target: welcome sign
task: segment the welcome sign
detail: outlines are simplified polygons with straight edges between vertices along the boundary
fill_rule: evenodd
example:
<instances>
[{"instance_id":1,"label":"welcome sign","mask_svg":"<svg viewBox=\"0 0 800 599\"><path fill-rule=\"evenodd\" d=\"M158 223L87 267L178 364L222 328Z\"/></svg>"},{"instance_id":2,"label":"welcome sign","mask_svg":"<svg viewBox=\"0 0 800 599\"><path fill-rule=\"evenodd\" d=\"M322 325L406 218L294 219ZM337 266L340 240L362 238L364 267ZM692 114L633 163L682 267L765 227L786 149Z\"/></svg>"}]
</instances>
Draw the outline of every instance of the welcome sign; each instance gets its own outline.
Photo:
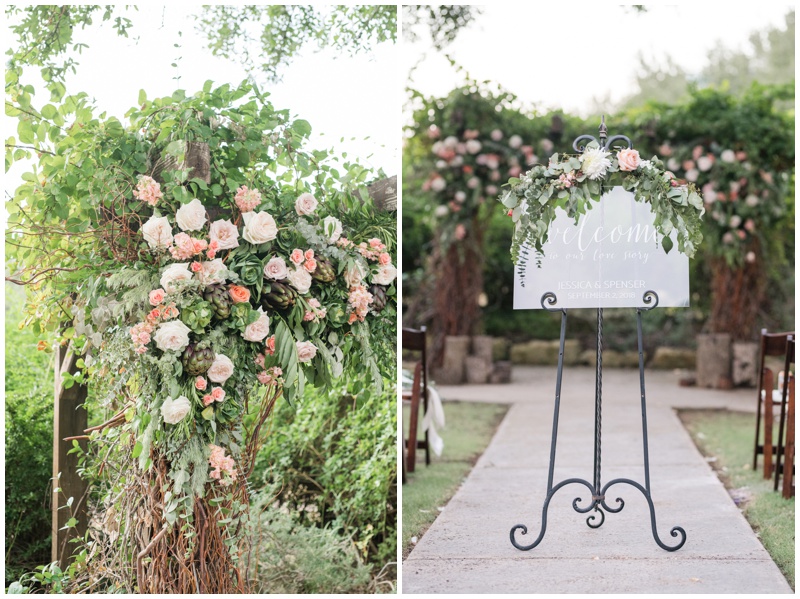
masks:
<instances>
[{"instance_id":1,"label":"welcome sign","mask_svg":"<svg viewBox=\"0 0 800 599\"><path fill-rule=\"evenodd\" d=\"M625 191L622 187L615 187L603 195L576 223L563 211L559 211L549 230L548 242L543 245L544 256L529 249L527 265L515 270L514 309L541 309L542 296L549 292L556 294L555 308L595 308L644 307L643 296L646 291L656 291L660 307L689 307L689 258L677 250L677 241L669 255L664 251L653 223L655 216L646 203L635 202L633 193ZM670 236L675 241L675 232Z\"/></svg>"}]
</instances>

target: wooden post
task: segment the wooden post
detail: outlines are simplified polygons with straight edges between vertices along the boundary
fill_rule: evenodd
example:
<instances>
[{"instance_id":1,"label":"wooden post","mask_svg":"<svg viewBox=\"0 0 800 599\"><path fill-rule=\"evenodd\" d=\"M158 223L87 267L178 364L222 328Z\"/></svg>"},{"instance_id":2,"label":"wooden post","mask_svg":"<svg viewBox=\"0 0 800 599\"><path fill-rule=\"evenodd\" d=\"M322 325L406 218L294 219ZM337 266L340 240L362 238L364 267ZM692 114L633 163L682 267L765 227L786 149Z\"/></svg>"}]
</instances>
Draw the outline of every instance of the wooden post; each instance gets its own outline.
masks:
<instances>
[{"instance_id":1,"label":"wooden post","mask_svg":"<svg viewBox=\"0 0 800 599\"><path fill-rule=\"evenodd\" d=\"M368 186L368 191L369 195L373 200L375 205L379 210L386 211L397 210L397 175L392 177L375 182Z\"/></svg>"},{"instance_id":2,"label":"wooden post","mask_svg":"<svg viewBox=\"0 0 800 599\"><path fill-rule=\"evenodd\" d=\"M71 350L56 346L55 352L53 472L52 517L52 534L51 557L52 561L58 561L62 569L67 565L73 549L68 540L84 534L87 528L86 491L89 485L77 474L78 454L67 454L73 446L72 442L62 440L66 437L81 435L88 426L87 413L83 405L87 396L87 386L75 384L68 389L62 388L62 373L76 374L78 370L77 365L78 356ZM78 522L74 529L63 529L71 517L76 518ZM82 448L86 450L86 441L81 441ZM71 497L73 502L67 506Z\"/></svg>"}]
</instances>

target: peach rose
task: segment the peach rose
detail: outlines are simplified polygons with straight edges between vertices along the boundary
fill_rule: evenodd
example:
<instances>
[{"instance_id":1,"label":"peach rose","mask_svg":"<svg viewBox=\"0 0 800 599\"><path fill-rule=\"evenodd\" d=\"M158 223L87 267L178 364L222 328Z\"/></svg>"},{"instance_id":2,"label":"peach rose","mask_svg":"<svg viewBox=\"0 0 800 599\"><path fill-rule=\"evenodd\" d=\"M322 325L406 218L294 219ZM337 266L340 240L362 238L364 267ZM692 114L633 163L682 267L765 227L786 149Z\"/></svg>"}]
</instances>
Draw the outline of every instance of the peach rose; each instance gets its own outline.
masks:
<instances>
[{"instance_id":1,"label":"peach rose","mask_svg":"<svg viewBox=\"0 0 800 599\"><path fill-rule=\"evenodd\" d=\"M388 264L391 262L391 258L390 254L384 252L379 255L379 264L384 265Z\"/></svg>"},{"instance_id":2,"label":"peach rose","mask_svg":"<svg viewBox=\"0 0 800 599\"><path fill-rule=\"evenodd\" d=\"M195 382L195 388L198 390L202 391L206 389L207 387L207 382L205 378L201 376L197 376Z\"/></svg>"},{"instance_id":3,"label":"peach rose","mask_svg":"<svg viewBox=\"0 0 800 599\"><path fill-rule=\"evenodd\" d=\"M304 255L302 250L295 248L292 252L290 256L290 260L297 265L301 264L304 260Z\"/></svg>"},{"instance_id":4,"label":"peach rose","mask_svg":"<svg viewBox=\"0 0 800 599\"><path fill-rule=\"evenodd\" d=\"M640 156L638 150L629 148L619 150L617 155L620 171L634 171L640 165Z\"/></svg>"},{"instance_id":5,"label":"peach rose","mask_svg":"<svg viewBox=\"0 0 800 599\"><path fill-rule=\"evenodd\" d=\"M156 306L162 303L165 299L166 293L163 289L159 288L159 289L152 290L149 294L149 301L152 306Z\"/></svg>"},{"instance_id":6,"label":"peach rose","mask_svg":"<svg viewBox=\"0 0 800 599\"><path fill-rule=\"evenodd\" d=\"M234 303L241 303L248 302L250 298L250 293L248 289L242 286L236 285L231 285L229 288L229 293Z\"/></svg>"},{"instance_id":7,"label":"peach rose","mask_svg":"<svg viewBox=\"0 0 800 599\"><path fill-rule=\"evenodd\" d=\"M309 273L313 273L315 270L317 265L316 261L312 258L311 259L307 259L303 265L303 266Z\"/></svg>"},{"instance_id":8,"label":"peach rose","mask_svg":"<svg viewBox=\"0 0 800 599\"><path fill-rule=\"evenodd\" d=\"M214 401L219 402L224 401L226 394L224 390L220 387L216 387L212 389L211 395Z\"/></svg>"}]
</instances>

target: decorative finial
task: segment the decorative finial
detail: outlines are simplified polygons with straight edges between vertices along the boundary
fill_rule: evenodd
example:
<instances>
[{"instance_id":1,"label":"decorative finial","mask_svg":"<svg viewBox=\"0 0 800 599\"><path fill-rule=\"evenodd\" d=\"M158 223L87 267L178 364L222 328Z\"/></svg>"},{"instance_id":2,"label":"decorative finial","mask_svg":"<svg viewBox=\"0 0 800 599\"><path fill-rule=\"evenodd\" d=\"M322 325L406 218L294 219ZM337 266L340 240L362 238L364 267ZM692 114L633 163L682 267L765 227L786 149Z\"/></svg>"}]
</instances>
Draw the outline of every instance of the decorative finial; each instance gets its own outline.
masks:
<instances>
[{"instance_id":1,"label":"decorative finial","mask_svg":"<svg viewBox=\"0 0 800 599\"><path fill-rule=\"evenodd\" d=\"M606 143L607 137L607 128L604 119L604 114L601 117L601 124L599 128L600 146L604 148Z\"/></svg>"}]
</instances>

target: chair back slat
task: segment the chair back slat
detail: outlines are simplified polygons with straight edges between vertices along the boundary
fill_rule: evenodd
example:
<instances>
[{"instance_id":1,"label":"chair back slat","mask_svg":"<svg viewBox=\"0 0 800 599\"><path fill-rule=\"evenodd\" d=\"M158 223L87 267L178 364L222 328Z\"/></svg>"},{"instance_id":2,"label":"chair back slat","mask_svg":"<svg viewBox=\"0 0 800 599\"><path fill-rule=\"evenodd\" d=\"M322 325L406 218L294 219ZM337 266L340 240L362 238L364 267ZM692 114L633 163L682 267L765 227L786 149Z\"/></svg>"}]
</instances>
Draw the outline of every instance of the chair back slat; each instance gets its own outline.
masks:
<instances>
[{"instance_id":1,"label":"chair back slat","mask_svg":"<svg viewBox=\"0 0 800 599\"><path fill-rule=\"evenodd\" d=\"M405 349L413 351L421 351L425 349L426 333L426 328L422 326L420 330L405 328L402 329L402 349Z\"/></svg>"}]
</instances>

